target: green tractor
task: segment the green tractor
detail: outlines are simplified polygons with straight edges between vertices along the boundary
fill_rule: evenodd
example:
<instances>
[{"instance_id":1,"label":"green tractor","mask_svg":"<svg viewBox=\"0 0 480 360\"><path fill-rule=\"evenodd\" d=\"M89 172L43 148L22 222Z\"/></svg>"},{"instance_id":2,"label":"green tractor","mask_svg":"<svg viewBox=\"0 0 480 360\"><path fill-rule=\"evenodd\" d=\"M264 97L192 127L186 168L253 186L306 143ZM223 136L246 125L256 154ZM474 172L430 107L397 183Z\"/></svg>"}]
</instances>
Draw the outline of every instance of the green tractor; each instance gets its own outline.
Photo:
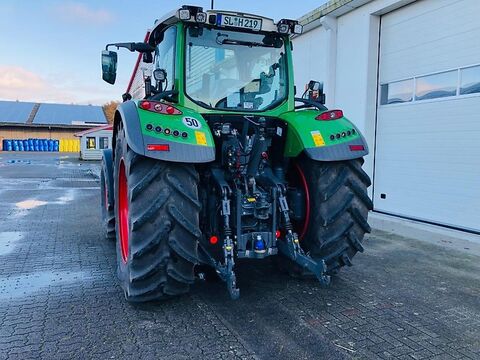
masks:
<instances>
[{"instance_id":1,"label":"green tractor","mask_svg":"<svg viewBox=\"0 0 480 360\"><path fill-rule=\"evenodd\" d=\"M362 252L364 234L370 231L366 216L373 205L366 191L371 181L362 168L363 158L368 152L366 141L356 127L344 117L342 111L326 109L322 83L311 81L301 97L295 97L291 36L303 32L298 21L283 19L276 23L271 19L255 15L214 10L207 11L195 6L185 6L156 21L144 42L109 44L102 53L103 79L112 85L116 79L117 55L110 47L123 48L140 53L130 84L115 114L112 150L104 151L101 179L103 216L107 237L116 240L119 281L128 301L141 302L156 300L187 293L197 274L216 276L225 282L232 299L239 298L234 265L243 259L265 259L273 256L292 273L314 275L322 285L329 285L331 277L343 266L351 266L351 260L358 251Z\"/></svg>"}]
</instances>

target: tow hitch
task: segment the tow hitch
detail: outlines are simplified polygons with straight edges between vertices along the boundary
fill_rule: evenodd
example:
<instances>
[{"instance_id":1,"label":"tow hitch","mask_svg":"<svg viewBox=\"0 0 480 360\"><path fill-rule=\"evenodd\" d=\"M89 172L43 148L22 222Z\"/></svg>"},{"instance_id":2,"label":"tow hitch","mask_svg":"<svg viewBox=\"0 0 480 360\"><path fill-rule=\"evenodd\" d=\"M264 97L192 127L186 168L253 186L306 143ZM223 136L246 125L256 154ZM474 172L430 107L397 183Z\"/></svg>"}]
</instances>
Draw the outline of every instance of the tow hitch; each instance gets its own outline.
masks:
<instances>
[{"instance_id":1,"label":"tow hitch","mask_svg":"<svg viewBox=\"0 0 480 360\"><path fill-rule=\"evenodd\" d=\"M289 209L285 195L285 188L280 185L271 193L277 198L286 231L284 239L278 239L274 244L274 248L299 265L314 274L322 286L328 286L330 283L330 276L326 274L326 265L324 261L316 261L306 254L301 247L299 242L298 235L293 231L288 213ZM199 248L203 254L204 262L213 267L216 271L218 275L226 284L229 295L234 300L238 299L240 295L240 291L237 287L236 282L236 275L234 271L235 259L235 243L231 237L232 232L230 226L230 200L228 196L231 192L228 186L221 187L222 193L222 206L223 228L225 236L223 240L223 261L217 261L210 256L201 246ZM220 185L223 182L219 181Z\"/></svg>"},{"instance_id":2,"label":"tow hitch","mask_svg":"<svg viewBox=\"0 0 480 360\"><path fill-rule=\"evenodd\" d=\"M303 250L300 246L297 234L289 230L285 237L285 241L278 241L277 245L280 252L287 257L302 267L307 269L315 275L319 281L322 286L328 286L331 280L330 276L326 274L326 265L323 259L319 263L313 259L309 256L305 254Z\"/></svg>"}]
</instances>

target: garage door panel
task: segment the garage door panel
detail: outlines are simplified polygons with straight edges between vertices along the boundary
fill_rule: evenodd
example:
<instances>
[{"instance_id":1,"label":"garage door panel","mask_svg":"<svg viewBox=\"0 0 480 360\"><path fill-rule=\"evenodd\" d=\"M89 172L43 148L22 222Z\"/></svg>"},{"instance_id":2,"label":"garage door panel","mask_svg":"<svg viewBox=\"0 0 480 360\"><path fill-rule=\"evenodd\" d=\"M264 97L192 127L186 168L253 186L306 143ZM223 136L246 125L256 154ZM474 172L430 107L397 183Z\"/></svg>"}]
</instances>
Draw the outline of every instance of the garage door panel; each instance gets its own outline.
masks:
<instances>
[{"instance_id":1,"label":"garage door panel","mask_svg":"<svg viewBox=\"0 0 480 360\"><path fill-rule=\"evenodd\" d=\"M379 105L377 112L374 188L374 208L379 211L480 232L480 93L429 100L417 100L396 104ZM480 1L465 0L454 2L448 1L422 0L382 17L379 66L380 84L403 78L418 78L424 74L446 71L480 63L480 22L471 20L480 14Z\"/></svg>"},{"instance_id":2,"label":"garage door panel","mask_svg":"<svg viewBox=\"0 0 480 360\"><path fill-rule=\"evenodd\" d=\"M388 82L408 77L413 73L418 75L457 67L459 63L463 66L477 63L480 56L480 40L478 36L480 29L479 15L480 11L480 1L474 0L447 1L441 0L423 0L382 17L381 37L389 41L383 41L380 51L383 65L380 69L380 82ZM411 61L412 55L415 56L416 62Z\"/></svg>"},{"instance_id":3,"label":"garage door panel","mask_svg":"<svg viewBox=\"0 0 480 360\"><path fill-rule=\"evenodd\" d=\"M436 102L380 108L378 112L377 145L375 165L374 202L376 210L468 229L477 230L480 224L480 118L471 114L480 114L480 97L452 101L445 100ZM387 195L385 199L381 199L383 194Z\"/></svg>"}]
</instances>

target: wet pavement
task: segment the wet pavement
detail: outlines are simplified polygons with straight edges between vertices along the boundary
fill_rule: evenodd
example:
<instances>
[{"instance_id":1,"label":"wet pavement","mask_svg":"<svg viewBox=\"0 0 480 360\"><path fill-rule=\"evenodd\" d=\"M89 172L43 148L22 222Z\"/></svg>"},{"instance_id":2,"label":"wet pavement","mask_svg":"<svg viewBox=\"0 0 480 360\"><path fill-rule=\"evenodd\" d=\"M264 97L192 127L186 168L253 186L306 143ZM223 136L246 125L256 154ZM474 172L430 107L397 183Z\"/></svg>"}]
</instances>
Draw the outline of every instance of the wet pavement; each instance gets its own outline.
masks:
<instances>
[{"instance_id":1,"label":"wet pavement","mask_svg":"<svg viewBox=\"0 0 480 360\"><path fill-rule=\"evenodd\" d=\"M115 277L115 245L102 238L99 203L98 162L80 162L73 157L64 158L59 154L0 153L0 359L346 359L480 359L480 257L467 249L453 249L377 231L366 238L366 252L355 257L354 266L343 270L329 289L321 289L314 280L297 280L279 272L272 261L240 264L238 274L241 298L231 302L222 283L197 282L190 295L162 303L134 306L125 302Z\"/></svg>"}]
</instances>

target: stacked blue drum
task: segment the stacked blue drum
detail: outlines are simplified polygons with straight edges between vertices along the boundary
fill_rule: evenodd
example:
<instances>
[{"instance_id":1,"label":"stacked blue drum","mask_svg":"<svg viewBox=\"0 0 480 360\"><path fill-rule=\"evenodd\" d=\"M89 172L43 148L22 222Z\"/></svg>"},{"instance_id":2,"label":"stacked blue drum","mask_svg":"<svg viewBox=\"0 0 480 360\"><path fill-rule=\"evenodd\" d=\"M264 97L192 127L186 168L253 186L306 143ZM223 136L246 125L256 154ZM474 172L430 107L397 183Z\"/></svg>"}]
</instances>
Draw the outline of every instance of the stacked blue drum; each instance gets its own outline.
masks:
<instances>
[{"instance_id":1,"label":"stacked blue drum","mask_svg":"<svg viewBox=\"0 0 480 360\"><path fill-rule=\"evenodd\" d=\"M2 147L3 151L26 151L59 152L59 140L55 139L35 139L31 138L29 139L4 139L2 143Z\"/></svg>"}]
</instances>

